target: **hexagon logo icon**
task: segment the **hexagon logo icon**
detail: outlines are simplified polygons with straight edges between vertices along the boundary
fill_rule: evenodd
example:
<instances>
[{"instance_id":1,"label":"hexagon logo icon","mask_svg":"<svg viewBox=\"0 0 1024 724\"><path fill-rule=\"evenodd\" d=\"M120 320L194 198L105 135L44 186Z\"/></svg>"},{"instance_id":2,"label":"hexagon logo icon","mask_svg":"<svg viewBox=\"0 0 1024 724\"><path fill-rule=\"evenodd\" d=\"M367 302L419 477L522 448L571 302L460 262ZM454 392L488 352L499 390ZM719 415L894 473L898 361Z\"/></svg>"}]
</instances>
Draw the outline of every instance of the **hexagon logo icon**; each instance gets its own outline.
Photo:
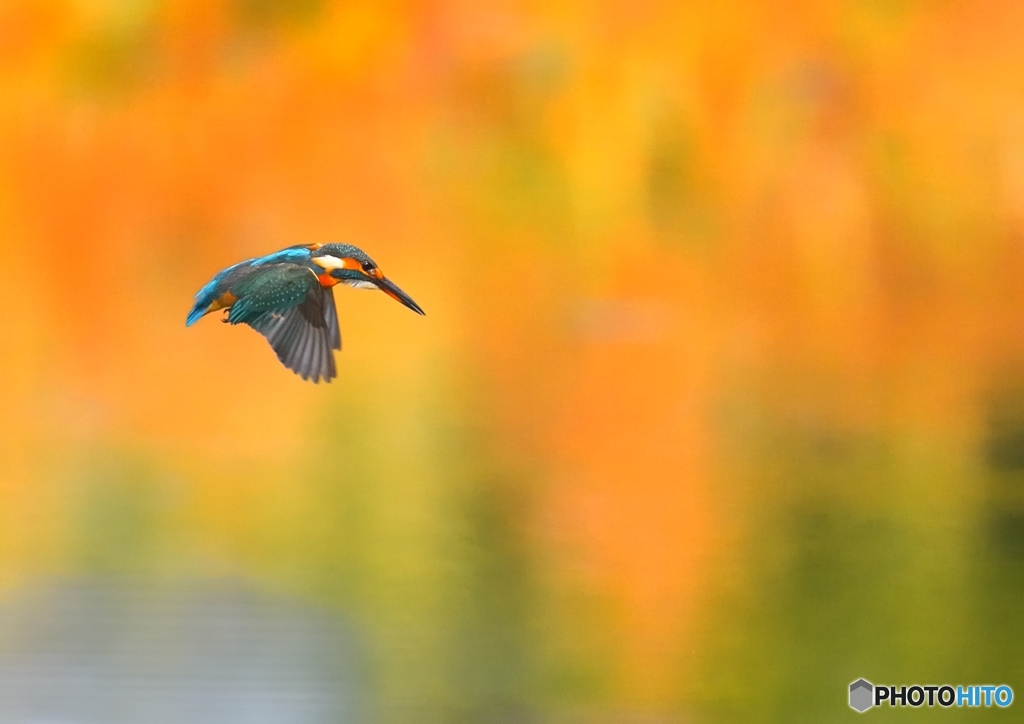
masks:
<instances>
[{"instance_id":1,"label":"hexagon logo icon","mask_svg":"<svg viewBox=\"0 0 1024 724\"><path fill-rule=\"evenodd\" d=\"M849 690L849 706L857 711L862 713L873 706L873 685L869 682L863 679L859 679L850 685Z\"/></svg>"}]
</instances>

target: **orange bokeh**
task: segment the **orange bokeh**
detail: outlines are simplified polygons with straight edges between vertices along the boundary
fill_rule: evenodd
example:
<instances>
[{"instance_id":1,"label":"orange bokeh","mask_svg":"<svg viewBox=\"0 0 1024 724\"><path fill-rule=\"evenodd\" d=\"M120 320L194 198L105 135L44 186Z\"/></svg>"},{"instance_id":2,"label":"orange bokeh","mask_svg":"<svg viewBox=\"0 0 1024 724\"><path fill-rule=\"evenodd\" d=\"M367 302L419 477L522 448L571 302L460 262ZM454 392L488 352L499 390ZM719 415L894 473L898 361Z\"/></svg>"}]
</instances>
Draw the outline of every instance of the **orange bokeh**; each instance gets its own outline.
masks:
<instances>
[{"instance_id":1,"label":"orange bokeh","mask_svg":"<svg viewBox=\"0 0 1024 724\"><path fill-rule=\"evenodd\" d=\"M340 485L366 507L368 540L406 530L392 551L367 557L370 581L417 581L409 627L429 627L447 599L451 500L496 478L530 504L513 510L543 602L530 615L543 634L536 669L586 670L594 651L609 661L579 689L534 681L533 699L558 711L689 712L714 695L688 690L714 640L721 597L751 596L757 581L744 551L771 546L759 538L758 513L821 496L859 510L855 494L797 483L772 495L750 482L775 463L754 450L781 429L939 441L969 461L981 433L980 398L1021 362L1024 333L1024 74L1024 11L1019 4L954 5L730 2L699 7L676 3L260 2L239 2L7 3L0 11L0 255L7 322L0 344L0 581L11 591L37 575L89 571L75 556L79 475L95 456L142 458L184 490L179 506L154 518L170 546L146 565L157 571L231 571L314 598L329 587L330 558L296 584L309 552L334 539L321 484ZM220 267L291 244L343 240L363 246L428 312L421 320L379 295L337 291L344 342L336 384L314 388L282 369L259 336L209 320L185 330L191 295ZM445 684L427 683L408 696L446 701ZM898 494L871 480L863 489L872 501ZM970 495L936 493L936 507L960 505ZM366 583L363 604L385 595ZM598 613L574 609L582 596Z\"/></svg>"}]
</instances>

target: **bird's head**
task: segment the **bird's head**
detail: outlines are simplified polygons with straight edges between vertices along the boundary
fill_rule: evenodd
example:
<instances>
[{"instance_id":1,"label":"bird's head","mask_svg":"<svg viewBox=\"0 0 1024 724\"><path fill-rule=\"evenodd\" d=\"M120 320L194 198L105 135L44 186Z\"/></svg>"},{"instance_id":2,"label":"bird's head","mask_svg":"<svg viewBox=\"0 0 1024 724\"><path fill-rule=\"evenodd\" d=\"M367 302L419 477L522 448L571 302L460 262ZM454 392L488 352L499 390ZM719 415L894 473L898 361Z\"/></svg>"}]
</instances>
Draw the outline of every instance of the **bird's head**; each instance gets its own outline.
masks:
<instances>
[{"instance_id":1,"label":"bird's head","mask_svg":"<svg viewBox=\"0 0 1024 724\"><path fill-rule=\"evenodd\" d=\"M331 243L317 246L311 250L311 262L324 270L324 274L336 282L357 288L379 289L420 315L426 314L416 302L391 281L385 277L372 259L359 248L349 244Z\"/></svg>"}]
</instances>

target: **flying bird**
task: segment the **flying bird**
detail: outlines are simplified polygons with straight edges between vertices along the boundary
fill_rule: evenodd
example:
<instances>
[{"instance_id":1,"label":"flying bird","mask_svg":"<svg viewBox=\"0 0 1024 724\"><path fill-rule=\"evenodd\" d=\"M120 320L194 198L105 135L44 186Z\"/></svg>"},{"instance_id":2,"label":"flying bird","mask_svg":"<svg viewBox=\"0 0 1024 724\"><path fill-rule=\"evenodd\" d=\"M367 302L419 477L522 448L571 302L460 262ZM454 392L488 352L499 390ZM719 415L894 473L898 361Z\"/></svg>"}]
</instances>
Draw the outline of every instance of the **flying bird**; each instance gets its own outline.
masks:
<instances>
[{"instance_id":1,"label":"flying bird","mask_svg":"<svg viewBox=\"0 0 1024 724\"><path fill-rule=\"evenodd\" d=\"M206 314L223 309L228 311L223 322L234 324L247 324L266 338L282 363L305 380L330 382L337 374L333 350L341 350L341 339L332 287L340 283L356 288L379 289L420 315L426 314L415 301L382 274L375 262L361 249L349 244L330 243L292 246L265 256L242 261L219 272L195 296L195 303L186 320L186 326L191 326Z\"/></svg>"}]
</instances>

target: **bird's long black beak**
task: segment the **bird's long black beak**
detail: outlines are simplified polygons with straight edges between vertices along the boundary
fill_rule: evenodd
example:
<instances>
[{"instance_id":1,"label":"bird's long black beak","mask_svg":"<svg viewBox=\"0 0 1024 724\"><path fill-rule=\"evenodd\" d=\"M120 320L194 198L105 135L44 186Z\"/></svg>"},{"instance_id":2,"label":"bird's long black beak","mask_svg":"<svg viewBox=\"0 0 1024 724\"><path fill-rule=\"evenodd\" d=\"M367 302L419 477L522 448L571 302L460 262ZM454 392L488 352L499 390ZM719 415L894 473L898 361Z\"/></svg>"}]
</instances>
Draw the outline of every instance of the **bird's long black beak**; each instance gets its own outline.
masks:
<instances>
[{"instance_id":1,"label":"bird's long black beak","mask_svg":"<svg viewBox=\"0 0 1024 724\"><path fill-rule=\"evenodd\" d=\"M401 303L405 306L421 315L425 315L424 311L413 299L387 278L382 277L374 280L377 286L387 294Z\"/></svg>"}]
</instances>

